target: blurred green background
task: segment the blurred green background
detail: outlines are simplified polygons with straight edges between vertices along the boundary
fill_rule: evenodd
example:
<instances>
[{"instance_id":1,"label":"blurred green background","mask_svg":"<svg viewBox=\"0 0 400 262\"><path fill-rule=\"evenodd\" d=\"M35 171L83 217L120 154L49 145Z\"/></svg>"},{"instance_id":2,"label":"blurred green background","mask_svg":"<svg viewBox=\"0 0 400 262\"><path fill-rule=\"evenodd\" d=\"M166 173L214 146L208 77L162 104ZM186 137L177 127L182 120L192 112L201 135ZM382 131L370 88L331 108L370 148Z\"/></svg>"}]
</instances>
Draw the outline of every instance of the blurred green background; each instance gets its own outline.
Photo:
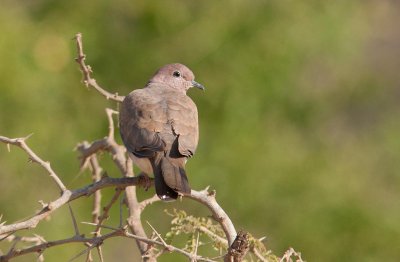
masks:
<instances>
[{"instance_id":1,"label":"blurred green background","mask_svg":"<svg viewBox=\"0 0 400 262\"><path fill-rule=\"evenodd\" d=\"M109 91L125 95L135 88L142 87L157 68L167 63L180 62L189 66L195 73L198 81L208 87L205 93L194 90L188 92L199 107L200 143L196 156L187 165L192 188L201 189L208 185L217 190L218 201L225 209L238 229L248 230L257 237L267 236L267 246L278 256L292 246L308 261L398 261L400 254L400 123L399 119L400 79L400 5L398 1L383 0L355 1L291 1L287 0L253 1L238 0L230 1L129 1L125 0L109 1L27 1L1 0L0 5L0 136L19 137L34 133L28 144L43 158L49 161L69 188L78 188L90 182L90 175L86 172L80 175L75 145L80 141L102 138L108 133L104 107L116 108L116 104L106 100L95 91L86 89L81 82L81 75L74 60L76 56L74 34L83 32L84 49L97 81ZM21 150L0 145L0 214L10 223L28 216L41 207L37 200L49 201L58 197L56 186L42 169L27 162L26 156ZM54 213L50 221L41 223L34 231L50 241L71 236L74 230L66 207ZM170 219L163 214L164 208L181 207L191 214L205 216L209 212L188 200L173 204L157 203L145 210L144 217L164 234ZM112 239L104 245L105 261L137 261L135 242L124 239ZM70 245L45 251L46 261L66 261L85 248L81 245ZM91 217L91 199L82 199L72 204L79 221L89 221ZM100 158L110 176L120 176L106 154ZM187 261L177 254L163 257L159 261ZM108 224L118 225L118 206ZM30 255L14 261L34 261L34 256ZM105 190L104 203L108 200L113 190ZM90 232L90 226L80 225L82 232ZM2 243L0 249L7 253L7 245Z\"/></svg>"}]
</instances>

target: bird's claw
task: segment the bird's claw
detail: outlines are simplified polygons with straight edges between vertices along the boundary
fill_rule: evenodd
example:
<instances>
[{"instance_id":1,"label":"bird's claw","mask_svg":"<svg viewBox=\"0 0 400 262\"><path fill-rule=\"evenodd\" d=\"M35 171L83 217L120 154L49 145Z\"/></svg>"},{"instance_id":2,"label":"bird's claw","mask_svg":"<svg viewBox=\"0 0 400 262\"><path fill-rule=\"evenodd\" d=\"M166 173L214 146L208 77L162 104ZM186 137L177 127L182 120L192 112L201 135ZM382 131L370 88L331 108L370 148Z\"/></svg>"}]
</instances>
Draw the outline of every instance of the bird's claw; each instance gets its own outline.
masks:
<instances>
[{"instance_id":1,"label":"bird's claw","mask_svg":"<svg viewBox=\"0 0 400 262\"><path fill-rule=\"evenodd\" d=\"M152 181L150 177L146 174L142 172L138 175L138 176L140 183L140 184L144 189L146 191L151 187L152 183Z\"/></svg>"}]
</instances>

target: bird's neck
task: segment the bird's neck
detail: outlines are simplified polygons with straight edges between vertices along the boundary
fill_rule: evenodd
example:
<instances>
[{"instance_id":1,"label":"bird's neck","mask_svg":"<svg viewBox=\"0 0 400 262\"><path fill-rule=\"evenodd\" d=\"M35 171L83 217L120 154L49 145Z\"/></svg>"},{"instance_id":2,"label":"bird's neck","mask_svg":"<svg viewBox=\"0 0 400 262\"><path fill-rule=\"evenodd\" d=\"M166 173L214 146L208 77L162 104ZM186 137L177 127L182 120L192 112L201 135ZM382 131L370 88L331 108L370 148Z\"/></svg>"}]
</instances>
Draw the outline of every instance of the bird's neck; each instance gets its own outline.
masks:
<instances>
[{"instance_id":1,"label":"bird's neck","mask_svg":"<svg viewBox=\"0 0 400 262\"><path fill-rule=\"evenodd\" d=\"M184 94L186 95L186 91L188 90L176 88L175 86L167 84L168 83L163 82L153 81L149 81L146 85L145 87L147 88L158 89L167 91L171 91L179 93Z\"/></svg>"}]
</instances>

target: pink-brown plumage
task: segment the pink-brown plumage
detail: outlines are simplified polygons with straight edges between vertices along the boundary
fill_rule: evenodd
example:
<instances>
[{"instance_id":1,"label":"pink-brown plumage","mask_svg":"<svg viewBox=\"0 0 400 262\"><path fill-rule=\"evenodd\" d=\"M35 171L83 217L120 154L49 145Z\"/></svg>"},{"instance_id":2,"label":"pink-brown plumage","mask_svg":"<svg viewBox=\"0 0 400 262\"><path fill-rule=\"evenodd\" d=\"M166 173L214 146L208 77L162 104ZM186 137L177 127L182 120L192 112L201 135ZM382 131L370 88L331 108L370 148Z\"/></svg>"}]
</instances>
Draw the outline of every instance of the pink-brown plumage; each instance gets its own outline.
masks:
<instances>
[{"instance_id":1,"label":"pink-brown plumage","mask_svg":"<svg viewBox=\"0 0 400 262\"><path fill-rule=\"evenodd\" d=\"M205 88L194 81L194 75L191 70L181 64L170 64L159 69L144 88L135 90L125 97L120 110L120 131L122 139L136 165L145 173L149 174L153 173L155 177L156 192L162 200L176 199L179 194L190 194L190 189L185 170L186 160L195 153L199 139L198 116L196 104L185 93L191 87Z\"/></svg>"}]
</instances>

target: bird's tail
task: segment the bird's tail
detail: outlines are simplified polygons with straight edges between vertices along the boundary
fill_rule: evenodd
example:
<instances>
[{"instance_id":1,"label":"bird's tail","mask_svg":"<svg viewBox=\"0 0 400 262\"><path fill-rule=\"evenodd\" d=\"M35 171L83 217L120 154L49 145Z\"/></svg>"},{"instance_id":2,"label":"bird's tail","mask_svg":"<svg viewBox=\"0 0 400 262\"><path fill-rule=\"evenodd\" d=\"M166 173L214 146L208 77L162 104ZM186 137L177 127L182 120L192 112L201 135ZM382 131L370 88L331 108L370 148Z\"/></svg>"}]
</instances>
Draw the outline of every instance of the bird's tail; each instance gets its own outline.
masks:
<instances>
[{"instance_id":1,"label":"bird's tail","mask_svg":"<svg viewBox=\"0 0 400 262\"><path fill-rule=\"evenodd\" d=\"M191 190L188 181L184 167L184 158L180 161L176 159L172 159L168 157L164 156L158 156L156 160L153 165L153 168L155 180L155 186L157 195L164 201L171 201L177 199L178 193L185 194L190 194Z\"/></svg>"}]
</instances>

